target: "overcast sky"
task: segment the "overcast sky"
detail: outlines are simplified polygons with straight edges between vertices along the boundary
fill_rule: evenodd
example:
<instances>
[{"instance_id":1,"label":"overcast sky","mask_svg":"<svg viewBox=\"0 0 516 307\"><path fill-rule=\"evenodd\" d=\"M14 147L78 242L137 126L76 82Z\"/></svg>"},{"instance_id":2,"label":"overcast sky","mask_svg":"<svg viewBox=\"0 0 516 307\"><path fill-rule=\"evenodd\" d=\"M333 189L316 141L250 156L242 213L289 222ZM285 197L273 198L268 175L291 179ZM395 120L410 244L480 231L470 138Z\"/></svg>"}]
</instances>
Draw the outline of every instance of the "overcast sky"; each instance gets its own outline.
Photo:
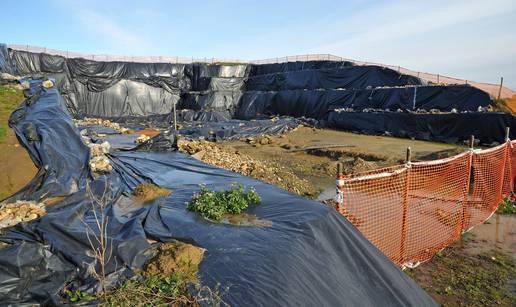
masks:
<instances>
[{"instance_id":1,"label":"overcast sky","mask_svg":"<svg viewBox=\"0 0 516 307\"><path fill-rule=\"evenodd\" d=\"M502 75L509 87L516 90L516 0L422 1L271 1L267 0L213 1L134 1L124 0L118 1L96 0L82 1L51 0L47 1L7 1L2 4L0 42L36 45L52 48L89 53L129 55L156 55L256 59L311 53L329 53L347 58L402 66L412 69L484 82L497 83Z\"/></svg>"}]
</instances>

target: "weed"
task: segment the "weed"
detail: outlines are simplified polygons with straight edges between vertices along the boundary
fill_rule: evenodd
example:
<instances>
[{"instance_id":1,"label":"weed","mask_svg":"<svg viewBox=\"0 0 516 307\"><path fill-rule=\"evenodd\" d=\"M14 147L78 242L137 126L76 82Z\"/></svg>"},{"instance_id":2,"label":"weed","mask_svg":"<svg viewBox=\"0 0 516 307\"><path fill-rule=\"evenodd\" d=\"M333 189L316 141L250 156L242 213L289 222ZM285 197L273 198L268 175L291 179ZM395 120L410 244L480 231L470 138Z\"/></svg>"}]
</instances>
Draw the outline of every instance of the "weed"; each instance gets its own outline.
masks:
<instances>
[{"instance_id":1,"label":"weed","mask_svg":"<svg viewBox=\"0 0 516 307\"><path fill-rule=\"evenodd\" d=\"M86 192L91 202L91 209L93 213L95 224L94 229L87 223L81 219L82 223L85 225L87 238L97 265L93 265L91 268L91 273L98 281L101 287L101 293L105 301L107 297L107 285L106 266L110 261L112 257L113 247L113 241L109 239L108 233L109 217L106 212L111 201L109 194L109 184L106 180L103 192L100 198L95 195L90 186L88 181L86 185Z\"/></svg>"},{"instance_id":2,"label":"weed","mask_svg":"<svg viewBox=\"0 0 516 307\"><path fill-rule=\"evenodd\" d=\"M251 204L258 204L261 200L260 196L252 188L249 192L245 193L242 185L232 185L232 188L228 190L217 192L211 191L203 186L200 192L196 194L188 205L188 210L197 212L207 219L218 221L227 213L234 214L239 214Z\"/></svg>"},{"instance_id":3,"label":"weed","mask_svg":"<svg viewBox=\"0 0 516 307\"><path fill-rule=\"evenodd\" d=\"M512 113L512 110L508 107L506 99L493 99L493 100L491 104L491 110L489 111L496 112Z\"/></svg>"},{"instance_id":4,"label":"weed","mask_svg":"<svg viewBox=\"0 0 516 307\"><path fill-rule=\"evenodd\" d=\"M116 290L110 293L105 302L107 306L191 306L196 306L195 299L188 295L187 284L181 276L175 274L167 277L150 276L144 281L129 281Z\"/></svg>"},{"instance_id":5,"label":"weed","mask_svg":"<svg viewBox=\"0 0 516 307\"><path fill-rule=\"evenodd\" d=\"M71 302L90 301L95 299L96 298L90 295L86 292L85 292L78 289L74 291L68 290L67 289L65 293L68 301Z\"/></svg>"},{"instance_id":6,"label":"weed","mask_svg":"<svg viewBox=\"0 0 516 307\"><path fill-rule=\"evenodd\" d=\"M516 264L510 255L506 256L495 251L478 255L467 256L456 247L444 250L442 257L434 257L427 268L418 268L404 271L411 277L419 281L422 287L439 300L443 306L489 306L493 305L516 306L516 298L509 289L510 280L516 278Z\"/></svg>"},{"instance_id":7,"label":"weed","mask_svg":"<svg viewBox=\"0 0 516 307\"><path fill-rule=\"evenodd\" d=\"M497 213L502 214L516 214L516 202L509 197L510 198L506 198L499 206L497 210Z\"/></svg>"}]
</instances>

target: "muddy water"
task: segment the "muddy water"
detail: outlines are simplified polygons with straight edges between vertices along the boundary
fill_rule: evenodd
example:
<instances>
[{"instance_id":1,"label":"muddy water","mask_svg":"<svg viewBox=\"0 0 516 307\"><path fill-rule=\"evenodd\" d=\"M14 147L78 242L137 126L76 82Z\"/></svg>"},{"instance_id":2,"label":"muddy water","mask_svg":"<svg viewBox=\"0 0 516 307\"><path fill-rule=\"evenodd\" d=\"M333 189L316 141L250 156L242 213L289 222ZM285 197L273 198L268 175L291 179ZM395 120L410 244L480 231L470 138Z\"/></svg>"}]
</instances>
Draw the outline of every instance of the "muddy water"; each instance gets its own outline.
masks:
<instances>
[{"instance_id":1,"label":"muddy water","mask_svg":"<svg viewBox=\"0 0 516 307\"><path fill-rule=\"evenodd\" d=\"M464 246L465 250L468 254L480 254L489 252L495 250L503 253L509 255L516 259L516 215L502 215L494 213L492 217L484 223L473 228L469 233L473 234L472 239L468 244Z\"/></svg>"},{"instance_id":2,"label":"muddy water","mask_svg":"<svg viewBox=\"0 0 516 307\"><path fill-rule=\"evenodd\" d=\"M326 186L320 188L322 189L321 193L318 196L316 200L318 201L322 201L335 198L337 194L336 190L336 186L334 180L332 180L331 184L326 184Z\"/></svg>"}]
</instances>

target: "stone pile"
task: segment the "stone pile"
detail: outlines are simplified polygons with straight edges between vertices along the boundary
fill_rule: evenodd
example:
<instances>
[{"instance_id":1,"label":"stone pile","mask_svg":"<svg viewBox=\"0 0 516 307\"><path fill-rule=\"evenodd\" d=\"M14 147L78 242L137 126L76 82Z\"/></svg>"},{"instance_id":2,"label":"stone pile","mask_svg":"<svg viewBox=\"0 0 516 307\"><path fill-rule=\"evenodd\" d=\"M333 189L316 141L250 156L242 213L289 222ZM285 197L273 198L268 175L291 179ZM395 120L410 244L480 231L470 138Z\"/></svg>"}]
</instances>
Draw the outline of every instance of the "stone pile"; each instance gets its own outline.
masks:
<instances>
[{"instance_id":1,"label":"stone pile","mask_svg":"<svg viewBox=\"0 0 516 307\"><path fill-rule=\"evenodd\" d=\"M14 203L9 203L0 205L0 229L3 228L13 226L21 222L26 222L34 220L46 215L45 204L43 203L38 203L31 201L18 200Z\"/></svg>"}]
</instances>

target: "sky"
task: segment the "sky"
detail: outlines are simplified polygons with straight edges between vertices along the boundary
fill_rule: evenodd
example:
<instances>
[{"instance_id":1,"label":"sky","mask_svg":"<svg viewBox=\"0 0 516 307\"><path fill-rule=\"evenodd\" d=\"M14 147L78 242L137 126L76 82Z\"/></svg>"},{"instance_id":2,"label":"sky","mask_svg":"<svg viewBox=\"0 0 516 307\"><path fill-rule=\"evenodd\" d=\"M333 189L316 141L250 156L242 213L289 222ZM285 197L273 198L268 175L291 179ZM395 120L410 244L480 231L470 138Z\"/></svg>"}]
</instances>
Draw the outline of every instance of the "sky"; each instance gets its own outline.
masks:
<instances>
[{"instance_id":1,"label":"sky","mask_svg":"<svg viewBox=\"0 0 516 307\"><path fill-rule=\"evenodd\" d=\"M60 0L6 1L2 4L0 42L11 44L25 44L86 53L136 56L141 55L220 58L249 60L315 53L328 53L351 59L401 66L406 68L482 82L498 83L503 75L505 85L516 91L516 0L378 1L302 1L261 0L179 1L166 0L124 1L93 0L83 1Z\"/></svg>"}]
</instances>

